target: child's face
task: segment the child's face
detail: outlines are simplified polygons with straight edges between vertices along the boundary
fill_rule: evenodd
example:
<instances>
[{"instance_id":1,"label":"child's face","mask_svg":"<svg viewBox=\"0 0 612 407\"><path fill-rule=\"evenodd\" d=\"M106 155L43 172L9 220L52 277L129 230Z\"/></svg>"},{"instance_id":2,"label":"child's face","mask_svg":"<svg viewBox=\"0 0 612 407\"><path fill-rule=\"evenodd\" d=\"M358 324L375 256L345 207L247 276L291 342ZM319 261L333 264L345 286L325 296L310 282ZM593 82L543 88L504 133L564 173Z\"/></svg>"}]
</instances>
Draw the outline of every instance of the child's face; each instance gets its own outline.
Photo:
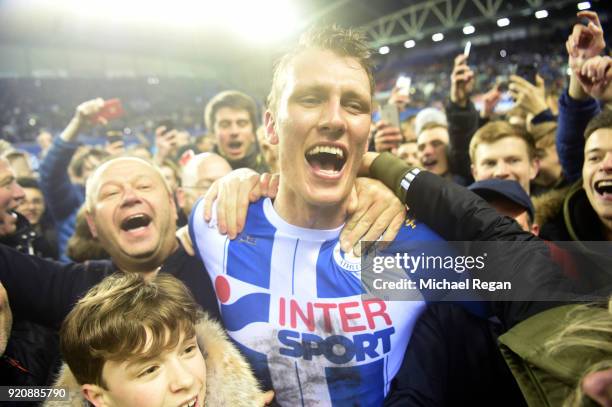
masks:
<instances>
[{"instance_id":1,"label":"child's face","mask_svg":"<svg viewBox=\"0 0 612 407\"><path fill-rule=\"evenodd\" d=\"M144 361L135 360L120 362L107 361L104 365L102 375L108 390L100 389L100 397L87 397L96 407L105 406L145 406L202 407L204 403L206 390L206 367L204 358L199 348L195 337L189 338L181 336L178 346L171 350L160 353L157 357Z\"/></svg>"}]
</instances>

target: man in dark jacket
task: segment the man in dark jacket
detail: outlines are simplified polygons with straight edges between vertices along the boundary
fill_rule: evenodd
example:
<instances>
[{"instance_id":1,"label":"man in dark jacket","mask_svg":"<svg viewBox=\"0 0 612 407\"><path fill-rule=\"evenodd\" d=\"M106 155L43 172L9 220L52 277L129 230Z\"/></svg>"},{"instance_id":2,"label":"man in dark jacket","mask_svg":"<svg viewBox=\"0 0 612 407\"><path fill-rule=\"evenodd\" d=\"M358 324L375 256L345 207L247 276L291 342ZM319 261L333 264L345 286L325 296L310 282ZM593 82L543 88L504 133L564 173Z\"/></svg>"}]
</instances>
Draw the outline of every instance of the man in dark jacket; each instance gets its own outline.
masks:
<instances>
[{"instance_id":1,"label":"man in dark jacket","mask_svg":"<svg viewBox=\"0 0 612 407\"><path fill-rule=\"evenodd\" d=\"M412 214L449 240L508 241L508 250L512 249L513 264L489 269L491 279L511 279L522 288L505 296L489 296L491 312L498 317L502 325L494 325L488 321L476 318L465 310L449 304L439 304L429 307L417 323L411 344L408 348L401 370L392 385L391 395L386 401L388 405L417 406L470 405L523 405L517 385L494 345L498 334L507 330L524 336L524 321L529 321L536 315L554 308L584 293L573 283L565 278L554 268L543 244L532 234L524 231L510 218L500 216L480 198L464 189L426 172L410 171L405 165L389 156L375 158L371 156L365 160L370 174L384 181L387 186L392 187L410 208ZM603 272L601 289L597 293L598 297L606 300L611 291L612 275L609 267L598 270L582 270L586 272ZM510 302L506 300L560 298L559 293L569 294L564 301L532 301ZM505 345L517 353L516 343L511 336L505 336ZM551 397L558 401L559 394L546 393L544 398ZM564 393L572 385L565 384ZM520 387L525 390L523 380Z\"/></svg>"}]
</instances>

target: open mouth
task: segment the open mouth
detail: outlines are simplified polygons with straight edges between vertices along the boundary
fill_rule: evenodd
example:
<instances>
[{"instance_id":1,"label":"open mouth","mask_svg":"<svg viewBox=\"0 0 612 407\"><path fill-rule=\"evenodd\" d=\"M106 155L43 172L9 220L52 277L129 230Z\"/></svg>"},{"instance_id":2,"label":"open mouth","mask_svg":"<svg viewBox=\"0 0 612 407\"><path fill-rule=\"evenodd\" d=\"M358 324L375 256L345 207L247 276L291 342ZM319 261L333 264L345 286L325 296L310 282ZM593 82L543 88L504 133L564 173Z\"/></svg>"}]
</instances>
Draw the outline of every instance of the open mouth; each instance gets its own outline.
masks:
<instances>
[{"instance_id":1,"label":"open mouth","mask_svg":"<svg viewBox=\"0 0 612 407\"><path fill-rule=\"evenodd\" d=\"M147 227L152 222L152 218L146 214L137 214L130 216L122 221L120 226L122 230L128 232Z\"/></svg>"},{"instance_id":2,"label":"open mouth","mask_svg":"<svg viewBox=\"0 0 612 407\"><path fill-rule=\"evenodd\" d=\"M227 145L230 150L236 150L241 148L243 144L241 141L230 141Z\"/></svg>"},{"instance_id":3,"label":"open mouth","mask_svg":"<svg viewBox=\"0 0 612 407\"><path fill-rule=\"evenodd\" d=\"M595 181L594 187L595 191L600 195L603 196L608 195L612 196L612 180L601 180L596 182Z\"/></svg>"},{"instance_id":4,"label":"open mouth","mask_svg":"<svg viewBox=\"0 0 612 407\"><path fill-rule=\"evenodd\" d=\"M180 405L180 407L192 407L196 406L198 401L198 397L197 396L195 397L189 401Z\"/></svg>"},{"instance_id":5,"label":"open mouth","mask_svg":"<svg viewBox=\"0 0 612 407\"><path fill-rule=\"evenodd\" d=\"M432 158L424 158L422 161L422 165L427 168L429 168L434 167L437 163L438 162L436 159Z\"/></svg>"},{"instance_id":6,"label":"open mouth","mask_svg":"<svg viewBox=\"0 0 612 407\"><path fill-rule=\"evenodd\" d=\"M311 148L305 153L305 157L311 167L317 172L328 175L335 175L341 172L347 160L345 151L341 148L336 146L323 145L319 145Z\"/></svg>"}]
</instances>

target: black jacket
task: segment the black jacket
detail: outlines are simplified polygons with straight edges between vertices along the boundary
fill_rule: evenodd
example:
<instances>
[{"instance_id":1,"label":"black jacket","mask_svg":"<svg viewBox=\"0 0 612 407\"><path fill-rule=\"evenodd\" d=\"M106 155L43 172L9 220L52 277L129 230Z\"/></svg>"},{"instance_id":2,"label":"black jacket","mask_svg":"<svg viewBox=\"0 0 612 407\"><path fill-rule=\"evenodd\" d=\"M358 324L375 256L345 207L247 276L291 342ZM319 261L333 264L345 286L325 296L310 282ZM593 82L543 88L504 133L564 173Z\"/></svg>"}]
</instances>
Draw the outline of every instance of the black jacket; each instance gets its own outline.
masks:
<instances>
[{"instance_id":1,"label":"black jacket","mask_svg":"<svg viewBox=\"0 0 612 407\"><path fill-rule=\"evenodd\" d=\"M17 215L16 229L15 233L0 238L0 243L16 249L23 253L35 255L40 257L58 259L57 238L52 228L46 229L42 228L38 229L32 226L26 217L17 212L13 212Z\"/></svg>"},{"instance_id":2,"label":"black jacket","mask_svg":"<svg viewBox=\"0 0 612 407\"><path fill-rule=\"evenodd\" d=\"M492 322L480 318L466 311L463 307L451 304L441 303L429 305L416 324L410 342L398 373L392 382L389 394L383 405L388 406L434 407L451 406L499 406L518 407L526 405L520 390L497 347L496 337L499 326Z\"/></svg>"},{"instance_id":3,"label":"black jacket","mask_svg":"<svg viewBox=\"0 0 612 407\"><path fill-rule=\"evenodd\" d=\"M574 183L565 196L557 213L550 221L542 225L542 233L544 237L550 240L561 241L605 241L601 221L589 201L585 191L582 186L582 178Z\"/></svg>"},{"instance_id":4,"label":"black jacket","mask_svg":"<svg viewBox=\"0 0 612 407\"><path fill-rule=\"evenodd\" d=\"M488 273L480 276L491 281L508 281L512 283L513 289L509 292L494 292L487 295L492 313L500 319L506 330L527 318L546 309L578 299L587 294L606 295L610 293L612 272L608 273L607 283L600 286L598 292L585 291L592 287L583 287L567 279L551 259L550 252L546 244L533 234L526 232L511 218L502 216L484 200L469 190L426 171L420 172L410 184L408 193L404 192L400 186L405 173L410 169L402 162L391 155L383 154L372 163L370 172L374 177L381 180L405 201L414 217L428 226L448 241L464 241L476 247L482 242L500 242L504 251L497 252L498 256L489 256L487 267ZM523 301L528 298L537 299L548 299L563 298L563 301Z\"/></svg>"},{"instance_id":5,"label":"black jacket","mask_svg":"<svg viewBox=\"0 0 612 407\"><path fill-rule=\"evenodd\" d=\"M469 145L473 135L485 122L481 121L480 116L473 103L470 100L464 108L448 100L445 104L445 111L448 121L449 143L449 160L450 172L464 179L465 183L459 185L469 185L473 180L471 172L471 161L469 155Z\"/></svg>"},{"instance_id":6,"label":"black jacket","mask_svg":"<svg viewBox=\"0 0 612 407\"><path fill-rule=\"evenodd\" d=\"M561 304L553 301L530 301L512 302L512 292L507 296L489 296L491 310L502 323L496 326L489 321L476 317L457 305L445 304L431 304L416 324L401 367L391 386L386 405L396 406L525 405L519 390L497 348L496 336L535 314ZM400 186L409 168L393 157L381 155L373 164L370 172L395 191L409 207L411 214L450 241L503 241L508 253L491 270L490 280L509 280L520 285L520 295L529 298L541 298L548 292L566 292L580 296L583 292L554 266L546 247L539 238L522 230L513 219L502 216L474 193L425 171L418 174L411 182L406 193ZM609 275L602 287L601 295L609 295L612 279Z\"/></svg>"},{"instance_id":7,"label":"black jacket","mask_svg":"<svg viewBox=\"0 0 612 407\"><path fill-rule=\"evenodd\" d=\"M58 328L78 299L105 277L116 271L111 261L91 261L83 263L73 263L65 264L22 254L8 247L0 245L0 280L6 289L15 319L27 319L51 327ZM220 316L212 284L203 264L197 257L187 255L182 246L166 259L160 271L171 274L182 281L191 291L197 303L213 318L220 321Z\"/></svg>"}]
</instances>

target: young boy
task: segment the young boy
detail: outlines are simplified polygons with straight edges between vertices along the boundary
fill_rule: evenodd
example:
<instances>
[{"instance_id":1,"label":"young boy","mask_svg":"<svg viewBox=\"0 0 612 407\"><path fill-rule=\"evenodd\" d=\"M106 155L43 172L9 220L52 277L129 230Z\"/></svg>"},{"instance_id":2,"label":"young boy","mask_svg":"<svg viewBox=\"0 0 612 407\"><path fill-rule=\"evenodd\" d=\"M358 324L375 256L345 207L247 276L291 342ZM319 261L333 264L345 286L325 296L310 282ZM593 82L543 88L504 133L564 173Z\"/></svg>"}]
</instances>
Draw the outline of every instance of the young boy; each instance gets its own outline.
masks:
<instances>
[{"instance_id":1,"label":"young boy","mask_svg":"<svg viewBox=\"0 0 612 407\"><path fill-rule=\"evenodd\" d=\"M95 406L188 406L221 405L242 406L263 405L271 400L271 393L266 398L260 390L248 365L228 340L220 326L206 317L194 301L188 289L178 280L167 274L160 274L149 282L135 273L119 273L108 277L90 290L77 304L65 320L60 331L61 350L66 364L56 386L69 387L72 405L83 405L83 397Z\"/></svg>"}]
</instances>

